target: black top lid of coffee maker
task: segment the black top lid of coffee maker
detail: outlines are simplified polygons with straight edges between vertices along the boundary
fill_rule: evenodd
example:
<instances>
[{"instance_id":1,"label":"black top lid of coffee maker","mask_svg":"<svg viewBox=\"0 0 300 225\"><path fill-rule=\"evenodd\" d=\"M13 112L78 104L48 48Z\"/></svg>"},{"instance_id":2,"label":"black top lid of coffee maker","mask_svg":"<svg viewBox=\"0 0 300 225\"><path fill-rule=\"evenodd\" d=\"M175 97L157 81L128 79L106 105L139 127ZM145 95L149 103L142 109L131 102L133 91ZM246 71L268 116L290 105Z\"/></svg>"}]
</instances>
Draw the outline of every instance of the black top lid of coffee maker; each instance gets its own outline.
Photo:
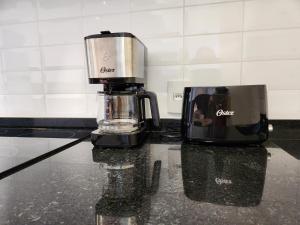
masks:
<instances>
[{"instance_id":1,"label":"black top lid of coffee maker","mask_svg":"<svg viewBox=\"0 0 300 225\"><path fill-rule=\"evenodd\" d=\"M95 38L99 38L116 37L127 37L136 38L133 34L126 32L118 32L112 33L109 31L101 31L100 34L89 35L89 36L84 37L85 41L87 39Z\"/></svg>"}]
</instances>

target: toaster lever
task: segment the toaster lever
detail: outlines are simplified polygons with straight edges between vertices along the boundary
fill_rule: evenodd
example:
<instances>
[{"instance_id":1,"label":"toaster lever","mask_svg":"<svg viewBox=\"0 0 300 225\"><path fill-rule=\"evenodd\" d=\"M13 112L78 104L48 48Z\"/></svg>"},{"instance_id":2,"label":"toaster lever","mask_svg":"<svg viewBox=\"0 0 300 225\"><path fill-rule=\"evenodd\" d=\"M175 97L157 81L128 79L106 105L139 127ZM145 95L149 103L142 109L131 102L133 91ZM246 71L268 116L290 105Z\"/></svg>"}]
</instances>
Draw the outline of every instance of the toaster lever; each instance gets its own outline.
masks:
<instances>
[{"instance_id":1,"label":"toaster lever","mask_svg":"<svg viewBox=\"0 0 300 225\"><path fill-rule=\"evenodd\" d=\"M269 132L273 132L273 125L271 124L268 125L268 130Z\"/></svg>"}]
</instances>

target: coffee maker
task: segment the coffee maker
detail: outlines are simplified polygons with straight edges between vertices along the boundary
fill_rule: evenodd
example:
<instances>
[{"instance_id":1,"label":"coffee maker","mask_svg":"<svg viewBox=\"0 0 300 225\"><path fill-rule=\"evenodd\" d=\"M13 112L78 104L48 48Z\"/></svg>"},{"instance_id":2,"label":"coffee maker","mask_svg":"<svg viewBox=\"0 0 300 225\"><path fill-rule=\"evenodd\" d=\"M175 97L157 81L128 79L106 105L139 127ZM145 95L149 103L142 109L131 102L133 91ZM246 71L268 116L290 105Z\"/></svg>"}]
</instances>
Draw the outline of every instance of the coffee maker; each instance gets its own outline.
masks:
<instances>
[{"instance_id":1,"label":"coffee maker","mask_svg":"<svg viewBox=\"0 0 300 225\"><path fill-rule=\"evenodd\" d=\"M97 117L98 129L92 132L91 137L92 144L97 147L132 147L141 144L145 136L146 124L145 99L149 99L153 123L154 127L159 127L159 114L156 94L145 90L144 86L146 79L145 72L146 46L136 37L130 33L112 33L108 31L103 31L99 34L92 35L84 37L87 62L89 84L103 84L103 91L97 93L104 97L104 107L99 107L104 110L104 118Z\"/></svg>"}]
</instances>

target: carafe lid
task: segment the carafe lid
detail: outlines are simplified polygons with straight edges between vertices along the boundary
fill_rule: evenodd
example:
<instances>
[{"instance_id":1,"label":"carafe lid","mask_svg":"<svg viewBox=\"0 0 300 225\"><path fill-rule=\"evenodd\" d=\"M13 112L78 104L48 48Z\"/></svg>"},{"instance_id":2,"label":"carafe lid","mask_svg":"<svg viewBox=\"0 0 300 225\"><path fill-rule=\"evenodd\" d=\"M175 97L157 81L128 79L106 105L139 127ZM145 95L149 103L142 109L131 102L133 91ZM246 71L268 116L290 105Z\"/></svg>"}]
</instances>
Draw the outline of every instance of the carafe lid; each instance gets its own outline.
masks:
<instances>
[{"instance_id":1,"label":"carafe lid","mask_svg":"<svg viewBox=\"0 0 300 225\"><path fill-rule=\"evenodd\" d=\"M84 37L85 41L87 39L98 38L102 38L119 37L127 37L134 38L138 39L132 34L127 32L118 32L112 33L109 31L101 31L100 34L95 34Z\"/></svg>"}]
</instances>

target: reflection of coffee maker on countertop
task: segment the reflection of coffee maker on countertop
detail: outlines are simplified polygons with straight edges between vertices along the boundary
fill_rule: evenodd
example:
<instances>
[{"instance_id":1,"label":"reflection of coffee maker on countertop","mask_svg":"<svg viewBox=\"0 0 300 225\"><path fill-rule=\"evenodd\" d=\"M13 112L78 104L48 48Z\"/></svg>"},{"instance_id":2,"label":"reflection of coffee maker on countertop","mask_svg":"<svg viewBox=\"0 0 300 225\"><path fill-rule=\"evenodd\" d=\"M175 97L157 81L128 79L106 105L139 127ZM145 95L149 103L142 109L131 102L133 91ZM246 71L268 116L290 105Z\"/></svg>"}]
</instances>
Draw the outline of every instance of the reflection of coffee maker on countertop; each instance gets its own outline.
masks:
<instances>
[{"instance_id":1,"label":"reflection of coffee maker on countertop","mask_svg":"<svg viewBox=\"0 0 300 225\"><path fill-rule=\"evenodd\" d=\"M98 94L104 97L104 119L97 118L98 129L92 132L91 137L92 142L95 146L108 147L127 147L136 146L142 142L145 135L146 125L145 98L149 99L153 123L155 127L159 127L159 115L157 99L155 93L149 92L144 90L144 84L146 80L145 73L145 64L146 48L140 40L130 33L112 33L105 31L100 34L92 35L85 37L85 44L87 60L89 83L94 84L96 83L103 84L104 90Z\"/></svg>"},{"instance_id":2,"label":"reflection of coffee maker on countertop","mask_svg":"<svg viewBox=\"0 0 300 225\"><path fill-rule=\"evenodd\" d=\"M246 206L257 206L261 201L264 186L267 162L267 151L264 147L252 146L242 148L238 147L204 146L198 145L182 144L181 154L184 191L186 196L192 200L213 203L223 205Z\"/></svg>"},{"instance_id":3,"label":"reflection of coffee maker on countertop","mask_svg":"<svg viewBox=\"0 0 300 225\"><path fill-rule=\"evenodd\" d=\"M159 160L154 162L153 166L150 163L150 149L149 144L145 144L139 148L133 149L93 149L93 161L99 163L99 168L105 180L103 186L102 195L95 207L96 213L96 224L107 224L111 225L116 224L133 224L138 225L145 224L149 218L151 203L151 195L156 193L159 186L159 182L161 166L161 161ZM153 167L152 174L151 173L151 167Z\"/></svg>"}]
</instances>

